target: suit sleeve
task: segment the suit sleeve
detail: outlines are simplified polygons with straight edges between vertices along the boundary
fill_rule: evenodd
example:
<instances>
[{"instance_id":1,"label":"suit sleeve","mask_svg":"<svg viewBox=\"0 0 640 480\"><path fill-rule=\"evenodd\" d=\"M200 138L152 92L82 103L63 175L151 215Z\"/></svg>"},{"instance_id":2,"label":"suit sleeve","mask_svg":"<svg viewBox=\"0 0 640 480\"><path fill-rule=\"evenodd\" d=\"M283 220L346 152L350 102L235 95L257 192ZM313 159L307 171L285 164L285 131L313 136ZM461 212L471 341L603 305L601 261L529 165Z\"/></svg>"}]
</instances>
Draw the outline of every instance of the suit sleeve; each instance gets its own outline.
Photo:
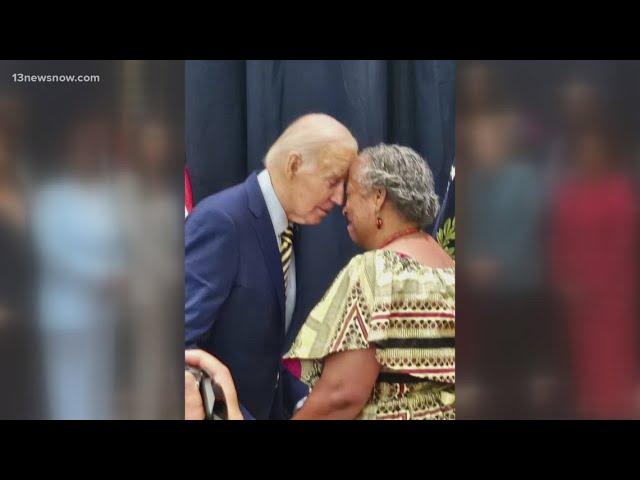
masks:
<instances>
[{"instance_id":1,"label":"suit sleeve","mask_svg":"<svg viewBox=\"0 0 640 480\"><path fill-rule=\"evenodd\" d=\"M284 367L281 370L280 381L282 384L283 392L284 406L287 418L291 418L295 412L295 408L299 401L309 395L309 387L304 383L293 375Z\"/></svg>"},{"instance_id":2,"label":"suit sleeve","mask_svg":"<svg viewBox=\"0 0 640 480\"><path fill-rule=\"evenodd\" d=\"M220 308L230 293L237 273L238 263L237 234L234 223L229 216L219 211L195 208L185 222L185 348L199 348L217 319Z\"/></svg>"},{"instance_id":3,"label":"suit sleeve","mask_svg":"<svg viewBox=\"0 0 640 480\"><path fill-rule=\"evenodd\" d=\"M255 417L241 404L240 403L239 407L244 420L255 420Z\"/></svg>"}]
</instances>

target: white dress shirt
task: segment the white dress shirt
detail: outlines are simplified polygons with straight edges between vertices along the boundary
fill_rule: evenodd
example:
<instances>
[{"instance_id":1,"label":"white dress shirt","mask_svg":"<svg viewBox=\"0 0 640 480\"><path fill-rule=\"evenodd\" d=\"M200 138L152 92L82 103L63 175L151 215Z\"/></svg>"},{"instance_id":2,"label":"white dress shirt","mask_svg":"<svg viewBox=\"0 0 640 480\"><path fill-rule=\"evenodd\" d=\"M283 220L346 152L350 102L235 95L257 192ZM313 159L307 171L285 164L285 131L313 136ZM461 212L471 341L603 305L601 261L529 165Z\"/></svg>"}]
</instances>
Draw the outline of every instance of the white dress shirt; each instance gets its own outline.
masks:
<instances>
[{"instance_id":1,"label":"white dress shirt","mask_svg":"<svg viewBox=\"0 0 640 480\"><path fill-rule=\"evenodd\" d=\"M287 227L289 223L285 212L274 190L268 171L265 169L257 175L257 179L269 213L278 245L279 249L281 246L281 235ZM292 250L291 260L286 288L286 296L285 300L286 304L285 313L285 332L289 328L291 321L295 304L296 292L296 283L295 256Z\"/></svg>"}]
</instances>

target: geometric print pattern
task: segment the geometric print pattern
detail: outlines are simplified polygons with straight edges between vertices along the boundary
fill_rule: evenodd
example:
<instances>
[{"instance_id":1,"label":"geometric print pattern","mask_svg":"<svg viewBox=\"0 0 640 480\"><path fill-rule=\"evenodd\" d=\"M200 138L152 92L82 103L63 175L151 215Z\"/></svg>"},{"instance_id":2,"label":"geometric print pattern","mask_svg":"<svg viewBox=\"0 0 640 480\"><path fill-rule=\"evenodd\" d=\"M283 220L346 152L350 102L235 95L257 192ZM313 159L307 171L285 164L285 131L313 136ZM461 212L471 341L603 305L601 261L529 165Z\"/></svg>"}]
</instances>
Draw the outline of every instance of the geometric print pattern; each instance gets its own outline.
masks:
<instances>
[{"instance_id":1,"label":"geometric print pattern","mask_svg":"<svg viewBox=\"0 0 640 480\"><path fill-rule=\"evenodd\" d=\"M441 269L427 267L412 259L389 250L374 250L355 256L336 278L321 300L311 312L285 358L299 358L302 368L301 379L312 388L320 377L324 358L332 353L376 347L376 357L382 368L371 397L358 418L367 419L455 419L455 268Z\"/></svg>"}]
</instances>

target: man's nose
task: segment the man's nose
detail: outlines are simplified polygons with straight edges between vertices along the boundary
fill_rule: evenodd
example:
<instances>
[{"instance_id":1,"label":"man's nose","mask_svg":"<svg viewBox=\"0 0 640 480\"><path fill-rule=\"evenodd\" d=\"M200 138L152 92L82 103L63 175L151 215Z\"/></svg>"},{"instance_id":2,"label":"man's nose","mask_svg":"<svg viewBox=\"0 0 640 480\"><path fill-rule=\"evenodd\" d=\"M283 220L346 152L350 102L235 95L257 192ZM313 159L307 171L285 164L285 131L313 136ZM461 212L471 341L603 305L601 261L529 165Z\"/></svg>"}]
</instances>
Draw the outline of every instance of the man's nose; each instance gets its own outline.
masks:
<instances>
[{"instance_id":1,"label":"man's nose","mask_svg":"<svg viewBox=\"0 0 640 480\"><path fill-rule=\"evenodd\" d=\"M342 207L344 199L344 186L342 182L336 186L336 187L331 197L331 200L334 204Z\"/></svg>"}]
</instances>

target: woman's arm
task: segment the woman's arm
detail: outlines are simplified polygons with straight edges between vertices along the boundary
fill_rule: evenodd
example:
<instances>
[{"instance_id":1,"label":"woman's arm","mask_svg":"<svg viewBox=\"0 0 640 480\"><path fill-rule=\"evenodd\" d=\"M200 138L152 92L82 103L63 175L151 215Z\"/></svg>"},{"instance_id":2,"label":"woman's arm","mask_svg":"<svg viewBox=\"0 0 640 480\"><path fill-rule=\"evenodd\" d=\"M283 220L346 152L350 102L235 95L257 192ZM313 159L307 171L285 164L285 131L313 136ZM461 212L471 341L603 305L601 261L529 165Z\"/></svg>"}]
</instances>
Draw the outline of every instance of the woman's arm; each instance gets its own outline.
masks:
<instances>
[{"instance_id":1,"label":"woman's arm","mask_svg":"<svg viewBox=\"0 0 640 480\"><path fill-rule=\"evenodd\" d=\"M381 367L375 356L375 348L364 350L358 350L335 353L329 356L325 360L321 377L316 384L301 409L293 416L293 420L312 419L354 419L363 409L370 397Z\"/></svg>"}]
</instances>

